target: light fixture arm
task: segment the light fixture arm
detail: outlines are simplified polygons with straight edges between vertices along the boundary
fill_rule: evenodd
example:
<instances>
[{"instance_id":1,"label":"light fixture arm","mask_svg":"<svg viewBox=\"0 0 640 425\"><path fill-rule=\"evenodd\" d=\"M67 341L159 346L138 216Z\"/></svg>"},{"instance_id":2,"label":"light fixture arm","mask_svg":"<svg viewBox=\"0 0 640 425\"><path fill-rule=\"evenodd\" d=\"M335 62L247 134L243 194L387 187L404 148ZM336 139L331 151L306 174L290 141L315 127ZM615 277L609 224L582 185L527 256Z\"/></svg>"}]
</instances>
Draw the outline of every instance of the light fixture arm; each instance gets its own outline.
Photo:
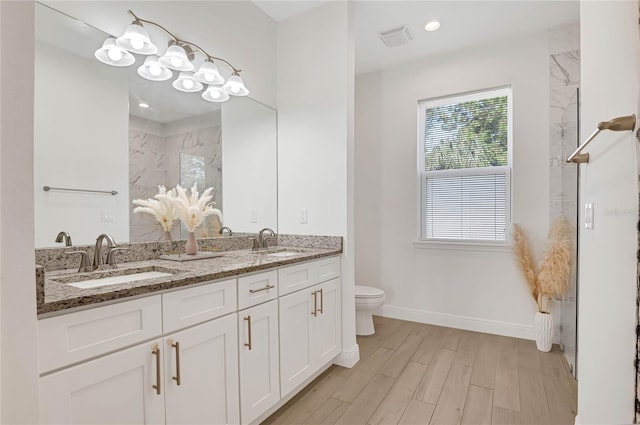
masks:
<instances>
[{"instance_id":1,"label":"light fixture arm","mask_svg":"<svg viewBox=\"0 0 640 425\"><path fill-rule=\"evenodd\" d=\"M140 18L136 15L130 10L127 12L133 16L135 24L147 23L155 26L159 28L169 35L173 41L179 45L187 45L194 48L206 57L207 60L218 60L226 64L230 68L232 69L234 74L237 75L242 71L236 68L229 62L222 58L216 57L211 55L195 43L180 39L164 27L158 23Z\"/></svg>"}]
</instances>

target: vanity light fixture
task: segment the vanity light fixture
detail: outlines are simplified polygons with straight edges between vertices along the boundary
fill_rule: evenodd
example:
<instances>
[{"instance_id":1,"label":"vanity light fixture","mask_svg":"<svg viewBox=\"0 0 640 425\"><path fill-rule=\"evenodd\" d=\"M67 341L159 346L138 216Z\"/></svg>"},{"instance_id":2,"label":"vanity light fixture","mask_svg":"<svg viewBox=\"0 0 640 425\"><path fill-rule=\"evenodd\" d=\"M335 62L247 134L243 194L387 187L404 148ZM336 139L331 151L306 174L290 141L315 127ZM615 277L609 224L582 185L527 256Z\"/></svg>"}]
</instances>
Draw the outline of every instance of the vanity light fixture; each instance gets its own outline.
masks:
<instances>
[{"instance_id":1,"label":"vanity light fixture","mask_svg":"<svg viewBox=\"0 0 640 425\"><path fill-rule=\"evenodd\" d=\"M129 66L135 62L134 56L126 50L117 45L115 38L112 37L105 40L101 48L98 49L95 53L95 57L102 62L109 65L121 67Z\"/></svg>"},{"instance_id":2,"label":"vanity light fixture","mask_svg":"<svg viewBox=\"0 0 640 425\"><path fill-rule=\"evenodd\" d=\"M132 52L140 54L155 54L159 49L151 41L149 35L140 22L135 21L130 25L128 26L123 35L116 39L117 45Z\"/></svg>"},{"instance_id":3,"label":"vanity light fixture","mask_svg":"<svg viewBox=\"0 0 640 425\"><path fill-rule=\"evenodd\" d=\"M195 80L192 72L182 71L179 75L177 79L172 83L173 87L180 91L187 92L197 92L202 90L203 86L200 82Z\"/></svg>"},{"instance_id":4,"label":"vanity light fixture","mask_svg":"<svg viewBox=\"0 0 640 425\"><path fill-rule=\"evenodd\" d=\"M199 68L197 72L194 73L194 78L204 84L208 84L219 85L224 83L224 79L221 74L216 64L211 61L208 58Z\"/></svg>"},{"instance_id":5,"label":"vanity light fixture","mask_svg":"<svg viewBox=\"0 0 640 425\"><path fill-rule=\"evenodd\" d=\"M441 25L439 21L430 21L425 25L424 29L429 32L434 31L435 31L440 28Z\"/></svg>"},{"instance_id":6,"label":"vanity light fixture","mask_svg":"<svg viewBox=\"0 0 640 425\"><path fill-rule=\"evenodd\" d=\"M222 90L231 95L240 96L245 96L249 94L249 92L246 88L242 79L237 72L234 71L233 75L228 78L227 81L222 88Z\"/></svg>"},{"instance_id":7,"label":"vanity light fixture","mask_svg":"<svg viewBox=\"0 0 640 425\"><path fill-rule=\"evenodd\" d=\"M164 27L152 21L141 19L130 10L128 12L134 19L121 36L117 38L109 37L104 43L102 47L95 52L96 58L105 64L122 67L131 65L135 62L135 58L130 52L145 55L149 55L137 71L140 76L151 81L164 81L172 78L173 74L171 70L181 71L176 79L172 84L175 89L185 92L198 92L204 88L205 83L208 87L202 94L203 99L212 102L223 102L229 99L229 95L238 96L247 96L249 92L240 76L241 70L236 68L224 59L210 55L199 46L194 43L178 38ZM170 37L169 46L163 56L153 55L159 51L142 24L150 24L160 29ZM214 60L224 63L231 69L231 74L226 82ZM196 72L193 61L197 52L204 56L204 60Z\"/></svg>"},{"instance_id":8,"label":"vanity light fixture","mask_svg":"<svg viewBox=\"0 0 640 425\"><path fill-rule=\"evenodd\" d=\"M183 71L191 71L194 69L194 65L189 60L187 52L184 47L176 43L169 46L167 50L163 56L159 58L159 62L166 67L174 70Z\"/></svg>"},{"instance_id":9,"label":"vanity light fixture","mask_svg":"<svg viewBox=\"0 0 640 425\"><path fill-rule=\"evenodd\" d=\"M158 56L152 55L146 58L143 64L139 67L137 71L140 76L146 79L153 81L164 81L170 79L173 75L172 71L160 64Z\"/></svg>"},{"instance_id":10,"label":"vanity light fixture","mask_svg":"<svg viewBox=\"0 0 640 425\"><path fill-rule=\"evenodd\" d=\"M224 91L221 87L218 87L214 85L210 85L202 94L203 99L212 102L223 102L229 99L230 97L228 93Z\"/></svg>"}]
</instances>

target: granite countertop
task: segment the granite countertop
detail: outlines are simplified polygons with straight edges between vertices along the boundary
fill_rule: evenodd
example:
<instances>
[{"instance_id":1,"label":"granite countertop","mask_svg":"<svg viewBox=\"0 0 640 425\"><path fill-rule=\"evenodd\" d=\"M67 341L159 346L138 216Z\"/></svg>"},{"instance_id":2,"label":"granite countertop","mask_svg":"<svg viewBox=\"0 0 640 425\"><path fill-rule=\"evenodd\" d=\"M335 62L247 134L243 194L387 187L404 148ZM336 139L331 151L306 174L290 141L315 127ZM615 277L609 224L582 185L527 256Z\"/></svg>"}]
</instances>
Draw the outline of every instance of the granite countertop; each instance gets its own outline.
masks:
<instances>
[{"instance_id":1,"label":"granite countertop","mask_svg":"<svg viewBox=\"0 0 640 425\"><path fill-rule=\"evenodd\" d=\"M46 272L40 271L44 275L43 284L37 285L37 310L39 319L48 317L119 300L124 301L131 297L137 297L151 294L155 292L184 287L209 281L232 277L242 274L249 273L340 254L343 249L284 247L279 245L276 249L254 252L247 250L223 251L219 257L189 261L175 261L160 259L122 263L117 268L84 273L78 273L76 269L70 269ZM124 283L109 285L94 288L80 289L67 283L102 277L129 274L142 271L153 271L169 273L172 275ZM268 254L286 250L296 254L285 257L272 256Z\"/></svg>"}]
</instances>

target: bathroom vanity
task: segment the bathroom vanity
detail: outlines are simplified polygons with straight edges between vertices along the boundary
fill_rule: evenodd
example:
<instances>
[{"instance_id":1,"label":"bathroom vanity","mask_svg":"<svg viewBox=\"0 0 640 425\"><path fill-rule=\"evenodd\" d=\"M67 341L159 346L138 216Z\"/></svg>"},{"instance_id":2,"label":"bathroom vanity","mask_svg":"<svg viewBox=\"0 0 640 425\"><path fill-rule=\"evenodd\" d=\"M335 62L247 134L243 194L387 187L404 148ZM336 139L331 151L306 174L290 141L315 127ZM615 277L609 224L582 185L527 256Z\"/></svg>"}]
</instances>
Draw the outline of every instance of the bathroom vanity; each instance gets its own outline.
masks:
<instances>
[{"instance_id":1,"label":"bathroom vanity","mask_svg":"<svg viewBox=\"0 0 640 425\"><path fill-rule=\"evenodd\" d=\"M341 350L340 249L278 248L257 253L247 250L226 251L216 258L179 262L157 259L120 264L118 269L125 272L150 269L179 271L165 276L92 288L77 288L69 284L70 280L81 281L84 274L69 270L47 272L39 309L40 418L42 423L162 423L243 424L258 423L282 405L330 365Z\"/></svg>"}]
</instances>

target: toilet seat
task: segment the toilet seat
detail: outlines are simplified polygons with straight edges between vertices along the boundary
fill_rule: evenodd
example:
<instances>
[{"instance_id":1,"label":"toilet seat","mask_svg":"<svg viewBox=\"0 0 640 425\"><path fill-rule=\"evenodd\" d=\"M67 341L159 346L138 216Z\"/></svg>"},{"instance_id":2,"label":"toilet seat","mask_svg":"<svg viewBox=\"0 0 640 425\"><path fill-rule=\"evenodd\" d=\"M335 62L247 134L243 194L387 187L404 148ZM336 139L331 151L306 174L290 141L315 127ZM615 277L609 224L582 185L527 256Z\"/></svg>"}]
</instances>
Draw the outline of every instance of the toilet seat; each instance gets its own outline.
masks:
<instances>
[{"instance_id":1,"label":"toilet seat","mask_svg":"<svg viewBox=\"0 0 640 425\"><path fill-rule=\"evenodd\" d=\"M380 289L372 287L360 285L355 285L355 298L365 299L380 298L384 297L385 295L384 291Z\"/></svg>"}]
</instances>

